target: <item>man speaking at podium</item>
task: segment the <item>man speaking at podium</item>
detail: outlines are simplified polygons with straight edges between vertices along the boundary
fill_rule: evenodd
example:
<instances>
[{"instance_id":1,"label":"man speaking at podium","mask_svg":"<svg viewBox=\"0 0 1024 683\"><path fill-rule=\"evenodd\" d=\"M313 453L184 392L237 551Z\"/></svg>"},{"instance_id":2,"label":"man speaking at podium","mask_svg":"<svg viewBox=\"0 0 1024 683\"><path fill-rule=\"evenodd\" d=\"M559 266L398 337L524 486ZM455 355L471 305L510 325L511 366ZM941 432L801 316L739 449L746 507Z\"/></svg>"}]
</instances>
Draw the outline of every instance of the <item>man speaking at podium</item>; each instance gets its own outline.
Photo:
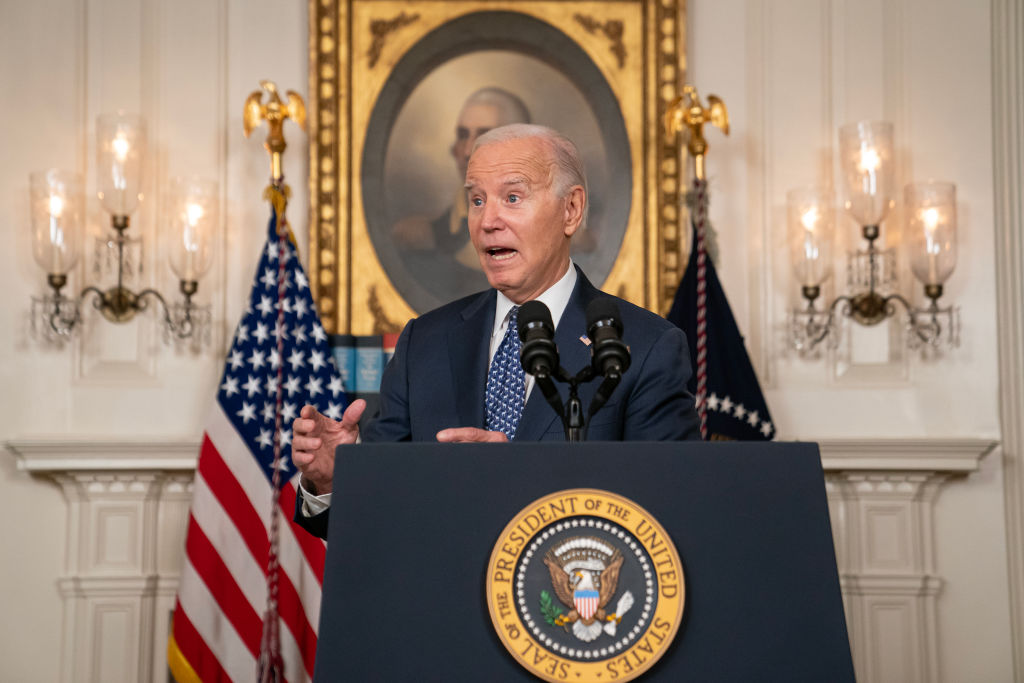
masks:
<instances>
[{"instance_id":1,"label":"man speaking at podium","mask_svg":"<svg viewBox=\"0 0 1024 683\"><path fill-rule=\"evenodd\" d=\"M582 162L574 143L554 130L538 125L514 124L489 131L475 142L466 173L469 234L491 289L450 303L408 322L397 343L395 354L382 376L379 417L359 433L358 423L367 404L354 400L338 423L306 405L293 423L292 460L302 474L296 521L314 534L326 539L336 446L358 441L505 442L511 440L565 440L562 422L518 362L520 346L516 321L520 304L537 299L550 309L561 364L571 372L591 362L584 313L591 300L603 295L570 260L570 240L587 218L587 185ZM587 436L593 440L678 440L699 438L698 420L687 384L691 371L684 333L660 316L618 299L624 342L629 345L632 361L610 399L590 420ZM582 385L580 396L586 406L600 382Z\"/></svg>"}]
</instances>

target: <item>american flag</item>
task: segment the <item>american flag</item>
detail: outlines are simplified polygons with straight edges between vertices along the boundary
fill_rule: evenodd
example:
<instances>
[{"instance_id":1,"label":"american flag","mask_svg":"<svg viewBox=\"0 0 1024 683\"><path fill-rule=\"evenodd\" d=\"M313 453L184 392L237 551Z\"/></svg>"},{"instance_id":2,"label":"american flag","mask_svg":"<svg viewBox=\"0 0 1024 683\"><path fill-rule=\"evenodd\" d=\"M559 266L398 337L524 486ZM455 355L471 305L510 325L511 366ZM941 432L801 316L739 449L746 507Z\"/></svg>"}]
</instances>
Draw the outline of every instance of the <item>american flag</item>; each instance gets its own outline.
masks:
<instances>
[{"instance_id":1,"label":"american flag","mask_svg":"<svg viewBox=\"0 0 1024 683\"><path fill-rule=\"evenodd\" d=\"M278 237L276 213L272 213L268 234L244 316L237 327L216 398L207 423L198 462L182 572L168 647L168 663L177 681L256 681L261 649L280 653L286 681L310 680L313 672L325 552L325 544L292 523L298 477L290 460L291 423L306 402L337 420L348 403L292 239ZM279 455L279 496L274 496L275 450ZM274 606L281 620L273 619Z\"/></svg>"}]
</instances>

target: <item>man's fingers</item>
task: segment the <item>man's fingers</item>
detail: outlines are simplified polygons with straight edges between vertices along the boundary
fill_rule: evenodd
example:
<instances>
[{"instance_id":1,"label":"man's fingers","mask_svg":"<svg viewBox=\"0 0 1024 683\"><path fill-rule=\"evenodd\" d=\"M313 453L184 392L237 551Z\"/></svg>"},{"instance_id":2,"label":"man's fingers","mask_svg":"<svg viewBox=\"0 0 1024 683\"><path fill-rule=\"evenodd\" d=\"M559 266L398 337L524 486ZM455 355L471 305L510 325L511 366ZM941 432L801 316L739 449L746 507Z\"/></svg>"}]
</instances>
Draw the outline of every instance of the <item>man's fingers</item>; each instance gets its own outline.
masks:
<instances>
[{"instance_id":1,"label":"man's fingers","mask_svg":"<svg viewBox=\"0 0 1024 683\"><path fill-rule=\"evenodd\" d=\"M462 428L451 428L443 430L437 433L436 437L439 442L451 443L464 442L508 442L507 436L503 432L489 431L472 427L464 427Z\"/></svg>"},{"instance_id":2,"label":"man's fingers","mask_svg":"<svg viewBox=\"0 0 1024 683\"><path fill-rule=\"evenodd\" d=\"M357 426L367 405L365 400L361 399L357 399L350 404L343 414L341 424L342 428L351 428Z\"/></svg>"},{"instance_id":3,"label":"man's fingers","mask_svg":"<svg viewBox=\"0 0 1024 683\"><path fill-rule=\"evenodd\" d=\"M302 434L309 434L314 432L317 423L314 419L300 418L294 419L293 426L293 434L297 435Z\"/></svg>"},{"instance_id":4,"label":"man's fingers","mask_svg":"<svg viewBox=\"0 0 1024 683\"><path fill-rule=\"evenodd\" d=\"M304 452L309 451L314 451L319 448L320 448L323 442L321 438L317 437L293 436L292 447L293 451L300 451Z\"/></svg>"}]
</instances>

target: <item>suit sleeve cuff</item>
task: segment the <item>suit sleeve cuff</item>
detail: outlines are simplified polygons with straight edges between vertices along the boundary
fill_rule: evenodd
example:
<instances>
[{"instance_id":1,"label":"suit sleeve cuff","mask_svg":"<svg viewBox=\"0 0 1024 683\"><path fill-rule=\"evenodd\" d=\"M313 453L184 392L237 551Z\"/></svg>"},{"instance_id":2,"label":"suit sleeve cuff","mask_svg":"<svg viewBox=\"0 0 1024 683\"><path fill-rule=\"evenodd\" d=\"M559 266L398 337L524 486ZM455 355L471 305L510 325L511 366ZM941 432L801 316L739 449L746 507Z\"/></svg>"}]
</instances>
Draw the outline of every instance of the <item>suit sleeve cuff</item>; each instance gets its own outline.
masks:
<instances>
[{"instance_id":1,"label":"suit sleeve cuff","mask_svg":"<svg viewBox=\"0 0 1024 683\"><path fill-rule=\"evenodd\" d=\"M329 508L332 494L330 492L320 495L313 495L303 487L301 477L298 486L302 501L301 511L304 517L313 517L323 512Z\"/></svg>"}]
</instances>

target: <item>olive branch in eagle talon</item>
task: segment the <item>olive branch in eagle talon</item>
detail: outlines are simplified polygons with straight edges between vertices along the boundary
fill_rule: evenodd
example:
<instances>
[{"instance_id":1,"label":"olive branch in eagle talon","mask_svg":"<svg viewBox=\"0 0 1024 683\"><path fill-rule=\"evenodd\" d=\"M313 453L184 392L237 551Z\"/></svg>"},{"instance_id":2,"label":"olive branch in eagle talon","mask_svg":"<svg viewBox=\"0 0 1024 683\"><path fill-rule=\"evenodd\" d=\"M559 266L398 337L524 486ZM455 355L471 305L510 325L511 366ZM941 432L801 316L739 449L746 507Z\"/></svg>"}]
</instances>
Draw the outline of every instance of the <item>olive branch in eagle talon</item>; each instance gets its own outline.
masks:
<instances>
[{"instance_id":1,"label":"olive branch in eagle talon","mask_svg":"<svg viewBox=\"0 0 1024 683\"><path fill-rule=\"evenodd\" d=\"M567 622L567 618L561 609L553 603L551 594L547 590L542 590L540 594L540 605L542 614L545 620L549 625L560 626L564 627Z\"/></svg>"}]
</instances>

